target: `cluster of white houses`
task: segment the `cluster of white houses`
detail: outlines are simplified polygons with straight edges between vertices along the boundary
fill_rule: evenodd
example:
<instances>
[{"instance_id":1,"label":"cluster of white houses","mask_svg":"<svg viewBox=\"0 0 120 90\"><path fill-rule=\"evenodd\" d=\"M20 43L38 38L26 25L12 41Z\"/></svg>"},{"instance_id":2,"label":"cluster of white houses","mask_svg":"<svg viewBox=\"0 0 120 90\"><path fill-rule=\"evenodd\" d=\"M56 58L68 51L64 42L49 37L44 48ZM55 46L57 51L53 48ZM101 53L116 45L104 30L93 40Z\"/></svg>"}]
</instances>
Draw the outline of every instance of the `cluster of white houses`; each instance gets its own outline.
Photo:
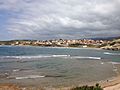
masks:
<instances>
[{"instance_id":1,"label":"cluster of white houses","mask_svg":"<svg viewBox=\"0 0 120 90\"><path fill-rule=\"evenodd\" d=\"M71 45L83 45L85 47L88 45L100 45L104 44L109 43L109 41L101 40L93 40L89 39L75 40L68 40L64 39L66 40L60 39L56 40L42 40L44 41L38 40L20 40L11 42L10 45L27 45L42 46L62 46L67 47Z\"/></svg>"}]
</instances>

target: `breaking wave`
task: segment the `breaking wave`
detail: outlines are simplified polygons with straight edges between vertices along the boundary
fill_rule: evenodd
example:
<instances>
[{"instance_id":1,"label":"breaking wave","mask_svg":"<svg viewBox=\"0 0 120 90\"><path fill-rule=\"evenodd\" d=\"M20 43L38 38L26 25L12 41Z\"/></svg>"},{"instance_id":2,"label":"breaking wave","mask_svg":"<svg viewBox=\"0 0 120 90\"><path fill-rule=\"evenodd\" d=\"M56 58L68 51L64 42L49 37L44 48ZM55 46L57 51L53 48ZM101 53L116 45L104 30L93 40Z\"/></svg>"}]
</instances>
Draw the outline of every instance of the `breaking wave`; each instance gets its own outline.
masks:
<instances>
[{"instance_id":1,"label":"breaking wave","mask_svg":"<svg viewBox=\"0 0 120 90\"><path fill-rule=\"evenodd\" d=\"M86 59L96 59L100 60L102 58L100 57L85 57L79 56L75 56L70 58L75 58Z\"/></svg>"},{"instance_id":2,"label":"breaking wave","mask_svg":"<svg viewBox=\"0 0 120 90\"><path fill-rule=\"evenodd\" d=\"M95 57L89 56L91 57L87 56L78 56L64 55L40 55L36 56L4 56L0 57L0 58L13 59L31 59L44 58L48 58L52 57L55 58L53 57L66 58L70 58L75 59L73 58L78 59L76 58L83 59L95 59L100 60L102 58L100 57Z\"/></svg>"},{"instance_id":3,"label":"breaking wave","mask_svg":"<svg viewBox=\"0 0 120 90\"><path fill-rule=\"evenodd\" d=\"M104 52L104 54L109 55L120 55L120 53L116 53Z\"/></svg>"},{"instance_id":4,"label":"breaking wave","mask_svg":"<svg viewBox=\"0 0 120 90\"><path fill-rule=\"evenodd\" d=\"M47 76L41 75L28 75L24 76L11 76L6 78L11 79L18 79L16 80L25 79L33 79L40 78L51 77L55 78L53 77L64 77L66 76L56 75L45 75Z\"/></svg>"},{"instance_id":5,"label":"breaking wave","mask_svg":"<svg viewBox=\"0 0 120 90\"><path fill-rule=\"evenodd\" d=\"M120 62L109 62L107 63L116 64L120 64Z\"/></svg>"},{"instance_id":6,"label":"breaking wave","mask_svg":"<svg viewBox=\"0 0 120 90\"><path fill-rule=\"evenodd\" d=\"M36 58L37 59L37 58L61 57L62 58L63 57L63 58L79 58L79 59L98 59L99 60L101 59L101 57L87 57L87 56L70 56L70 55L50 55L50 56L4 56L4 57L2 57L2 58L7 58L7 59L35 59ZM0 58L1 58L1 57Z\"/></svg>"},{"instance_id":7,"label":"breaking wave","mask_svg":"<svg viewBox=\"0 0 120 90\"><path fill-rule=\"evenodd\" d=\"M16 80L21 79L29 79L42 78L46 76L34 75L27 75L27 76L15 77L6 77L9 79L18 79Z\"/></svg>"},{"instance_id":8,"label":"breaking wave","mask_svg":"<svg viewBox=\"0 0 120 90\"><path fill-rule=\"evenodd\" d=\"M37 56L4 56L0 57L1 58L14 59L28 59L39 58L43 58L56 57L70 57L70 55L39 55Z\"/></svg>"}]
</instances>

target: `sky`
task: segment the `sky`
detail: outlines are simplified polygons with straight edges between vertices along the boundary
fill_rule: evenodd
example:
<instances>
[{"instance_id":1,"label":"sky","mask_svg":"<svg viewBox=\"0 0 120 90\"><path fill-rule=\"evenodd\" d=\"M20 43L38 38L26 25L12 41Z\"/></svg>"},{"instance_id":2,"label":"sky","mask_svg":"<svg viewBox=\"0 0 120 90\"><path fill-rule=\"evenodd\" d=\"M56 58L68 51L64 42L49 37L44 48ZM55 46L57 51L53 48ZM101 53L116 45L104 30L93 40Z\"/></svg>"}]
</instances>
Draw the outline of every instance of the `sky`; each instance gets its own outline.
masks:
<instances>
[{"instance_id":1,"label":"sky","mask_svg":"<svg viewBox=\"0 0 120 90\"><path fill-rule=\"evenodd\" d=\"M61 39L59 38L66 39L77 39L86 38L107 37L115 37L120 36L120 0L0 0L0 40L22 39L37 39L41 40L52 39Z\"/></svg>"}]
</instances>

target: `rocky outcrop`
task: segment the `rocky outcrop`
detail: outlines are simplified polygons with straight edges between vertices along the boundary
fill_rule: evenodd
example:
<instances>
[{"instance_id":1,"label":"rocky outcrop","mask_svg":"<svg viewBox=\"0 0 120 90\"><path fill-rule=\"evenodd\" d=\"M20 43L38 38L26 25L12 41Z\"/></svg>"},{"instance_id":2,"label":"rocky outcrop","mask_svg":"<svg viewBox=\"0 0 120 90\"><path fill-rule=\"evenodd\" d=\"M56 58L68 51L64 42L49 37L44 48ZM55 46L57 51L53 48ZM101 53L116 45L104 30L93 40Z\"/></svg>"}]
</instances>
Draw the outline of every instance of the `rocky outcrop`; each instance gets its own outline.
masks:
<instances>
[{"instance_id":1,"label":"rocky outcrop","mask_svg":"<svg viewBox=\"0 0 120 90\"><path fill-rule=\"evenodd\" d=\"M106 47L101 47L102 49L111 50L120 50L120 48L118 47L117 47L105 46Z\"/></svg>"},{"instance_id":2,"label":"rocky outcrop","mask_svg":"<svg viewBox=\"0 0 120 90\"><path fill-rule=\"evenodd\" d=\"M103 47L101 47L102 49L111 50L120 50L120 39L116 39L111 41L110 42L110 43Z\"/></svg>"}]
</instances>

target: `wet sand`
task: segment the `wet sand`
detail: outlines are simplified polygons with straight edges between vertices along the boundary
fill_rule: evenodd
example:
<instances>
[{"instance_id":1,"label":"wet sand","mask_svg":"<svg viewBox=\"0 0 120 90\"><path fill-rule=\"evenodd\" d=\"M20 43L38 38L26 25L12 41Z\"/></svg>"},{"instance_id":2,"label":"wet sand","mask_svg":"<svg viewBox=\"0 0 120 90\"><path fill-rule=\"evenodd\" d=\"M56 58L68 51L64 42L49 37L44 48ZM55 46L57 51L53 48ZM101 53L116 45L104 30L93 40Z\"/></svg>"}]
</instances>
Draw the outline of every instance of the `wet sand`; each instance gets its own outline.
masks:
<instances>
[{"instance_id":1,"label":"wet sand","mask_svg":"<svg viewBox=\"0 0 120 90\"><path fill-rule=\"evenodd\" d=\"M116 77L113 79L107 82L101 84L104 89L105 90L120 90L120 76L119 76L117 77Z\"/></svg>"},{"instance_id":2,"label":"wet sand","mask_svg":"<svg viewBox=\"0 0 120 90\"><path fill-rule=\"evenodd\" d=\"M120 90L120 64L115 64L115 67L117 67L117 77L115 77L112 79L108 80L101 84L101 85L104 89L105 90Z\"/></svg>"}]
</instances>

